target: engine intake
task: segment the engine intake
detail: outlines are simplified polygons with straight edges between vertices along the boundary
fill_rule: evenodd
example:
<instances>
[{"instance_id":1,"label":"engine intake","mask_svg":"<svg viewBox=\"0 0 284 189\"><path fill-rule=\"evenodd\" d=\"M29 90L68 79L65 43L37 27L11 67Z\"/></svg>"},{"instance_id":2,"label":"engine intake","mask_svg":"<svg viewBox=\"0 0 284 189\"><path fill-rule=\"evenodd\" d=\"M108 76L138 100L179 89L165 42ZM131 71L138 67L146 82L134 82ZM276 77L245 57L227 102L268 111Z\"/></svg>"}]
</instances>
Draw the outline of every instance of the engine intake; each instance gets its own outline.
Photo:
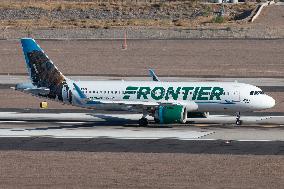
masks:
<instances>
[{"instance_id":1,"label":"engine intake","mask_svg":"<svg viewBox=\"0 0 284 189\"><path fill-rule=\"evenodd\" d=\"M174 106L168 105L170 106L159 106L155 116L155 118L159 120L159 123L167 124L176 123L185 123L187 118L187 111L185 107L180 105L176 105Z\"/></svg>"}]
</instances>

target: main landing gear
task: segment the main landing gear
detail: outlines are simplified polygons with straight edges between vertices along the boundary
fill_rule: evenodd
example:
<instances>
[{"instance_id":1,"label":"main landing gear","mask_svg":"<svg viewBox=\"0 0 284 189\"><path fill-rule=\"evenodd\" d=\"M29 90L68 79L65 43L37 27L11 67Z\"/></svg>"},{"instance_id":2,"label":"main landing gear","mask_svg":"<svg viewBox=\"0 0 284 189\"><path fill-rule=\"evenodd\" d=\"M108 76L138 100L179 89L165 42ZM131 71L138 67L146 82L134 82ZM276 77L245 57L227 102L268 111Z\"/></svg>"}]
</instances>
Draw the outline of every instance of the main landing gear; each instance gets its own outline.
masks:
<instances>
[{"instance_id":1,"label":"main landing gear","mask_svg":"<svg viewBox=\"0 0 284 189\"><path fill-rule=\"evenodd\" d=\"M149 123L147 118L145 117L141 117L143 118L139 119L138 124L139 122L139 126L143 126L144 127L148 126L148 122Z\"/></svg>"},{"instance_id":2,"label":"main landing gear","mask_svg":"<svg viewBox=\"0 0 284 189\"><path fill-rule=\"evenodd\" d=\"M240 113L241 112L237 112L236 117L237 115L236 120L236 125L238 126L242 124L242 120L240 120L240 116L241 118Z\"/></svg>"},{"instance_id":3,"label":"main landing gear","mask_svg":"<svg viewBox=\"0 0 284 189\"><path fill-rule=\"evenodd\" d=\"M148 113L147 109L143 109L143 115L141 119L140 118L138 122L139 126L146 127L147 127L149 122L147 118L146 118L148 114Z\"/></svg>"}]
</instances>

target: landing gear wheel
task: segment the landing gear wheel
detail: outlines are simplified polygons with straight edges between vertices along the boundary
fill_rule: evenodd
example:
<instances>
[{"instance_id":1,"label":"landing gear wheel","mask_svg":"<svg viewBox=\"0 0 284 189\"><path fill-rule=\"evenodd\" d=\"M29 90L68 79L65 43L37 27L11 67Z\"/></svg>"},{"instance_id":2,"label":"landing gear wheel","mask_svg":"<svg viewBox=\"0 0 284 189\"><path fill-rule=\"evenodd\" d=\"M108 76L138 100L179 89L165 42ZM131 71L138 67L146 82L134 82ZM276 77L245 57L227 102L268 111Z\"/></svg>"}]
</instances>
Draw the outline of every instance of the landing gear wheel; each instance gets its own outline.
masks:
<instances>
[{"instance_id":1,"label":"landing gear wheel","mask_svg":"<svg viewBox=\"0 0 284 189\"><path fill-rule=\"evenodd\" d=\"M154 118L154 122L156 123L160 123L160 120L156 118Z\"/></svg>"},{"instance_id":2,"label":"landing gear wheel","mask_svg":"<svg viewBox=\"0 0 284 189\"><path fill-rule=\"evenodd\" d=\"M146 118L143 118L139 119L139 120L138 124L139 122L139 126L143 126L144 127L148 126L148 119Z\"/></svg>"},{"instance_id":3,"label":"landing gear wheel","mask_svg":"<svg viewBox=\"0 0 284 189\"><path fill-rule=\"evenodd\" d=\"M242 121L240 120L241 116L240 112L237 112L236 115L237 116L236 121L236 125L238 126L242 124Z\"/></svg>"},{"instance_id":4,"label":"landing gear wheel","mask_svg":"<svg viewBox=\"0 0 284 189\"><path fill-rule=\"evenodd\" d=\"M242 121L240 120L236 120L236 125L238 125L238 126L242 124Z\"/></svg>"}]
</instances>

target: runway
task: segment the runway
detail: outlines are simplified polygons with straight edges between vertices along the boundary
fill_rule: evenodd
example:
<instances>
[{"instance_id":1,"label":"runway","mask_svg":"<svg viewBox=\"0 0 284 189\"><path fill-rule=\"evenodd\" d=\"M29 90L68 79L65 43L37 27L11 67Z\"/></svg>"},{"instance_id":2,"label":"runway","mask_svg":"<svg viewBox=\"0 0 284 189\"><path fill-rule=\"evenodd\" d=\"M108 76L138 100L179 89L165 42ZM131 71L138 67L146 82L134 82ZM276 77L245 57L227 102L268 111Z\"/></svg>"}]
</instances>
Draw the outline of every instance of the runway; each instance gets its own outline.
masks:
<instances>
[{"instance_id":1,"label":"runway","mask_svg":"<svg viewBox=\"0 0 284 189\"><path fill-rule=\"evenodd\" d=\"M0 117L0 150L64 151L113 152L133 152L156 153L194 153L217 154L257 154L284 155L284 126L279 124L284 122L284 116L243 116L244 125L236 127L234 125L235 117L226 115L211 115L205 119L192 119L191 122L185 125L176 124L166 125L157 125L152 123L148 128L142 127L138 127L137 122L141 115L139 114L129 114L114 112L112 114L88 113L43 113L1 112Z\"/></svg>"}]
</instances>

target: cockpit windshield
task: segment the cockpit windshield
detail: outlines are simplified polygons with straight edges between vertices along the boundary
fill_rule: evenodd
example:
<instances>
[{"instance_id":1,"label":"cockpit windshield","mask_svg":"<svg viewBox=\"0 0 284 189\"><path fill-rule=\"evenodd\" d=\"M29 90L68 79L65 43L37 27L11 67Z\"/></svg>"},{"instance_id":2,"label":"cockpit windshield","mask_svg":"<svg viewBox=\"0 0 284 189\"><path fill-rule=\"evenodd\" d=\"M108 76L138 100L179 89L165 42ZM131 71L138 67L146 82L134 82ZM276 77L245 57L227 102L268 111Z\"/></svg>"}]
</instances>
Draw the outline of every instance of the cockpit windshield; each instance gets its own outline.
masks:
<instances>
[{"instance_id":1,"label":"cockpit windshield","mask_svg":"<svg viewBox=\"0 0 284 189\"><path fill-rule=\"evenodd\" d=\"M250 95L257 95L264 94L264 92L262 91L252 91L251 90Z\"/></svg>"}]
</instances>

